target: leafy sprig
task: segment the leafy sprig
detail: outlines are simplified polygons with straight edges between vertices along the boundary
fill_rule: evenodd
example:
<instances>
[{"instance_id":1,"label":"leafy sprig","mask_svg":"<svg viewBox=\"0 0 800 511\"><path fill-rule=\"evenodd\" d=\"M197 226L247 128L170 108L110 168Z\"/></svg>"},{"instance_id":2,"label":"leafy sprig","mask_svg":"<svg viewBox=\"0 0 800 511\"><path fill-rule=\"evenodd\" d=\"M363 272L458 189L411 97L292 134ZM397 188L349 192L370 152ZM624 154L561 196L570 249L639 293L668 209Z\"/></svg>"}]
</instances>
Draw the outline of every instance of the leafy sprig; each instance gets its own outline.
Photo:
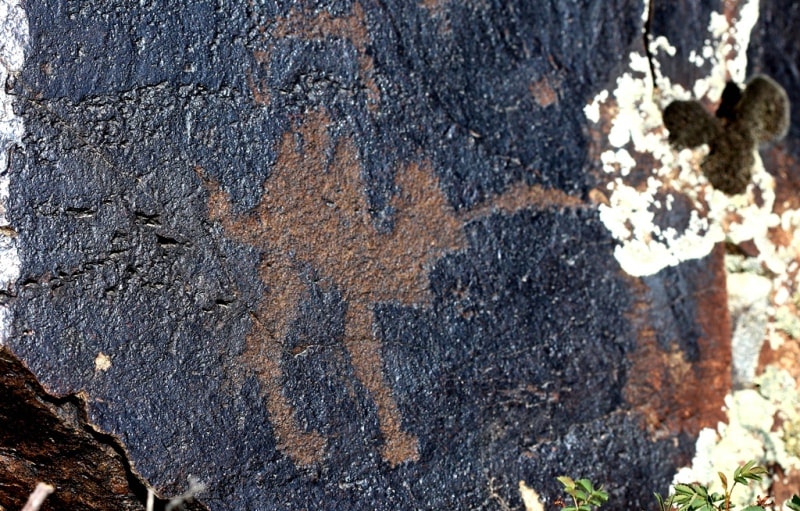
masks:
<instances>
[{"instance_id":1,"label":"leafy sprig","mask_svg":"<svg viewBox=\"0 0 800 511\"><path fill-rule=\"evenodd\" d=\"M569 477L565 476L561 476L556 478L563 486L565 492L572 498L573 506L564 506L563 511L590 511L594 508L598 508L608 500L608 494L599 487L595 487L589 479L580 479L576 481Z\"/></svg>"},{"instance_id":2,"label":"leafy sprig","mask_svg":"<svg viewBox=\"0 0 800 511\"><path fill-rule=\"evenodd\" d=\"M723 488L723 493L710 492L706 486L698 483L686 484L675 484L674 493L666 498L656 493L655 497L659 507L659 511L731 511L735 506L730 502L733 491L737 484L746 486L753 482L760 481L768 472L764 467L757 465L755 461L750 461L734 470L733 483L729 486L728 476L721 472L717 472ZM566 476L561 476L556 479L563 485L565 491L572 499L572 505L568 505L561 501L564 511L590 511L603 505L608 500L608 494L600 487L596 487L587 479L580 479L576 481ZM765 511L764 507L769 499L763 499L759 498L755 505L746 506L740 511ZM792 511L800 511L800 496L796 495L784 504Z\"/></svg>"}]
</instances>

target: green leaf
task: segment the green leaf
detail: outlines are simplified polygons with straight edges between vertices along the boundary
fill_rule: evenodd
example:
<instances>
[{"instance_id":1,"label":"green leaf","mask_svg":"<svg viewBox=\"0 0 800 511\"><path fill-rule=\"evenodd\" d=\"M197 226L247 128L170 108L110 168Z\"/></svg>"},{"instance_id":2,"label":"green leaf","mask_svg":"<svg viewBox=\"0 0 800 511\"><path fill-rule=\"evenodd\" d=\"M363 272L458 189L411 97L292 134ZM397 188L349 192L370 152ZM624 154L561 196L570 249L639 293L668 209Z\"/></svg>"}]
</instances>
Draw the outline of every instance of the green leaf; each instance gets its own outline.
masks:
<instances>
[{"instance_id":1,"label":"green leaf","mask_svg":"<svg viewBox=\"0 0 800 511\"><path fill-rule=\"evenodd\" d=\"M718 472L719 477L725 491L727 491L728 485L727 477L726 477L724 473L720 472Z\"/></svg>"},{"instance_id":2,"label":"green leaf","mask_svg":"<svg viewBox=\"0 0 800 511\"><path fill-rule=\"evenodd\" d=\"M751 505L752 506L748 506L742 509L742 511L765 511L763 507L759 506Z\"/></svg>"},{"instance_id":3,"label":"green leaf","mask_svg":"<svg viewBox=\"0 0 800 511\"><path fill-rule=\"evenodd\" d=\"M654 496L657 502L659 507L659 511L669 511L672 506L672 498L670 497L665 501L663 497L658 493L654 493Z\"/></svg>"},{"instance_id":4,"label":"green leaf","mask_svg":"<svg viewBox=\"0 0 800 511\"><path fill-rule=\"evenodd\" d=\"M594 490L593 486L590 480L586 479L580 479L577 481L577 485L587 493L592 493Z\"/></svg>"},{"instance_id":5,"label":"green leaf","mask_svg":"<svg viewBox=\"0 0 800 511\"><path fill-rule=\"evenodd\" d=\"M750 469L754 461L750 461L744 465L737 468L734 472L734 480L738 483L747 484L745 477L743 475L744 472Z\"/></svg>"},{"instance_id":6,"label":"green leaf","mask_svg":"<svg viewBox=\"0 0 800 511\"><path fill-rule=\"evenodd\" d=\"M582 478L576 481L567 476L558 476L556 479L561 483L566 493L572 497L574 506L563 507L564 511L592 511L592 507L599 507L605 503L608 499L608 494L599 487L596 488L589 479Z\"/></svg>"},{"instance_id":7,"label":"green leaf","mask_svg":"<svg viewBox=\"0 0 800 511\"><path fill-rule=\"evenodd\" d=\"M800 511L800 497L796 494L792 496L791 500L786 501L784 505L793 511Z\"/></svg>"},{"instance_id":8,"label":"green leaf","mask_svg":"<svg viewBox=\"0 0 800 511\"><path fill-rule=\"evenodd\" d=\"M598 490L594 493L587 499L588 503L594 506L599 507L605 503L608 499L607 493Z\"/></svg>"},{"instance_id":9,"label":"green leaf","mask_svg":"<svg viewBox=\"0 0 800 511\"><path fill-rule=\"evenodd\" d=\"M755 481L759 481L762 477L768 473L764 467L757 465L755 460L751 460L744 465L736 469L734 473L734 479L737 483L746 484L748 479Z\"/></svg>"},{"instance_id":10,"label":"green leaf","mask_svg":"<svg viewBox=\"0 0 800 511\"><path fill-rule=\"evenodd\" d=\"M556 479L566 488L573 488L575 487L575 483L573 479L567 476L558 476Z\"/></svg>"}]
</instances>

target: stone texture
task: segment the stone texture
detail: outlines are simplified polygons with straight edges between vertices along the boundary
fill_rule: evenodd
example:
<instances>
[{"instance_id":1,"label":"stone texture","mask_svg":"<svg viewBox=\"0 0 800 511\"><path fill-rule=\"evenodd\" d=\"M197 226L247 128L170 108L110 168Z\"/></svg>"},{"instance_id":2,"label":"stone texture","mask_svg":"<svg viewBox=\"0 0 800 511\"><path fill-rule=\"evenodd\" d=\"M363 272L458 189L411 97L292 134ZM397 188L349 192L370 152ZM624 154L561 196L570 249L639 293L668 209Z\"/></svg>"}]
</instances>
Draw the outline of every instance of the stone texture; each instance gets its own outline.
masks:
<instances>
[{"instance_id":1,"label":"stone texture","mask_svg":"<svg viewBox=\"0 0 800 511\"><path fill-rule=\"evenodd\" d=\"M123 510L144 510L147 496L147 486L131 469L128 454L119 442L107 434L97 430L87 419L85 398L73 395L58 399L48 395L34 377L4 346L0 351L0 386L3 390L0 406L0 475L0 500L5 509L22 509L38 481L46 481L56 489L47 499L42 509ZM207 509L193 502L186 509ZM156 498L159 508L163 508L164 502Z\"/></svg>"},{"instance_id":2,"label":"stone texture","mask_svg":"<svg viewBox=\"0 0 800 511\"><path fill-rule=\"evenodd\" d=\"M712 427L726 418L720 405L731 388L732 382L731 329L724 263L725 246L720 243L711 254L703 259L685 262L679 266L666 269L653 276L643 278L639 299L631 319L639 326L637 343L626 394L627 401L643 414L649 427L658 439L684 433L695 437L703 427Z\"/></svg>"}]
</instances>

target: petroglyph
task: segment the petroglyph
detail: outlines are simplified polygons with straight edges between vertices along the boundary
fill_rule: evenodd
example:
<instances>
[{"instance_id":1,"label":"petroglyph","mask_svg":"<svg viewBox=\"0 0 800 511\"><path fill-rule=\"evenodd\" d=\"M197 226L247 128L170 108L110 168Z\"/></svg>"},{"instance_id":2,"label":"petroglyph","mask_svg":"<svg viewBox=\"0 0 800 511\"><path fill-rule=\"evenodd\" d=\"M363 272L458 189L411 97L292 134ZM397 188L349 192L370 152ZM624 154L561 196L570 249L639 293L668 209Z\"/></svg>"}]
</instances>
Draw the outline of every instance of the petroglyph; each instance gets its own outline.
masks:
<instances>
[{"instance_id":1,"label":"petroglyph","mask_svg":"<svg viewBox=\"0 0 800 511\"><path fill-rule=\"evenodd\" d=\"M308 265L340 292L346 304L342 342L350 356L354 372L375 403L383 441L382 458L392 466L418 459L418 439L402 429L401 416L391 388L384 377L380 341L373 333L373 306L382 302L424 306L431 300L427 274L431 266L447 252L460 250L467 245L462 227L469 220L495 211L512 212L529 206L582 206L580 199L534 186L516 185L490 203L457 215L441 191L434 174L427 164L411 163L398 167L395 183L399 191L393 199L394 225L390 233L375 230L360 177L361 167L356 147L347 137L333 141L328 133L329 119L322 110L309 113L298 127L284 134L278 146L276 163L263 185L263 195L258 205L246 214L235 214L229 196L218 183L197 169L209 193L209 219L220 223L229 237L262 250L259 275L268 290L253 315L253 326L247 337L243 362L258 374L280 449L298 465L308 465L322 460L326 441L317 431L306 431L299 425L292 405L282 391L284 376L280 363L289 327L297 317L299 304L307 290L300 276L300 265Z\"/></svg>"},{"instance_id":2,"label":"petroglyph","mask_svg":"<svg viewBox=\"0 0 800 511\"><path fill-rule=\"evenodd\" d=\"M284 378L281 360L290 326L297 318L299 305L307 291L299 269L311 267L327 283L339 291L346 305L343 341L356 375L375 403L383 441L382 458L392 466L419 458L418 438L403 430L397 402L383 375L381 343L373 333L373 306L382 302L421 306L429 303L428 269L447 252L462 249L466 243L462 227L467 220L498 210L510 212L533 205L582 205L581 201L561 193L522 185L513 186L494 202L457 215L441 191L434 173L427 163L409 163L398 167L394 183L399 191L392 200L393 228L388 234L375 230L360 175L361 169L357 147L347 137L331 141L328 115L320 109L309 113L283 136L277 148L277 160L264 184L261 202L249 214L235 215L228 194L198 169L209 192L209 218L222 224L227 235L263 251L258 274L268 290L253 316L253 327L248 336L244 362L258 373L280 449L299 466L321 462L327 442L319 432L302 427L288 398L283 393ZM368 51L370 40L366 16L359 2L354 2L349 15L333 16L329 11L297 8L263 26L265 51L254 51L254 60L271 77L274 41L288 39L310 41L345 40L353 46L358 66L358 81L363 84L367 109L374 113L380 105L380 90L376 82L373 58ZM267 106L274 92L267 83L250 74L248 80L255 104Z\"/></svg>"},{"instance_id":3,"label":"petroglyph","mask_svg":"<svg viewBox=\"0 0 800 511\"><path fill-rule=\"evenodd\" d=\"M380 92L374 77L374 60L367 50L370 39L363 10L358 2L354 2L351 14L344 17L334 17L324 9L314 17L309 16L309 12L300 8L293 9L287 16L275 20L269 31L271 36L278 39L291 38L322 41L328 38L339 38L348 40L356 50L360 79L366 89L368 109L376 111L380 103ZM265 83L257 83L254 77L250 74L248 81L255 102L262 105L269 105L270 93ZM270 67L271 51L254 51L254 58L259 65Z\"/></svg>"}]
</instances>

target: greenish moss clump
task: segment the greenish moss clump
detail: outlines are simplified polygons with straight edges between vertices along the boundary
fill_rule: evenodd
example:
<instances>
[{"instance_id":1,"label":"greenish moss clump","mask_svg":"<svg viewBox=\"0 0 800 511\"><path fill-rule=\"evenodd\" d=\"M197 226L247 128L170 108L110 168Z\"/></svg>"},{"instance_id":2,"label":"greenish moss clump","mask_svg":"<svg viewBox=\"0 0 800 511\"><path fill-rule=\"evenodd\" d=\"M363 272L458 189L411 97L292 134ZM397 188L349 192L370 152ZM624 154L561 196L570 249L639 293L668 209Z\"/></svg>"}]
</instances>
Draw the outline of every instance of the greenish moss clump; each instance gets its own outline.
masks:
<instances>
[{"instance_id":1,"label":"greenish moss clump","mask_svg":"<svg viewBox=\"0 0 800 511\"><path fill-rule=\"evenodd\" d=\"M709 147L709 153L702 165L702 170L713 186L727 194L736 194L744 192L751 179L755 150L759 144L781 139L789 129L789 101L785 90L771 78L759 74L749 81L743 92L735 84L729 83L722 95L722 101L715 117L710 115L698 101L673 101L663 112L664 123L669 132L669 141L676 149L693 148L706 143Z\"/></svg>"}]
</instances>

